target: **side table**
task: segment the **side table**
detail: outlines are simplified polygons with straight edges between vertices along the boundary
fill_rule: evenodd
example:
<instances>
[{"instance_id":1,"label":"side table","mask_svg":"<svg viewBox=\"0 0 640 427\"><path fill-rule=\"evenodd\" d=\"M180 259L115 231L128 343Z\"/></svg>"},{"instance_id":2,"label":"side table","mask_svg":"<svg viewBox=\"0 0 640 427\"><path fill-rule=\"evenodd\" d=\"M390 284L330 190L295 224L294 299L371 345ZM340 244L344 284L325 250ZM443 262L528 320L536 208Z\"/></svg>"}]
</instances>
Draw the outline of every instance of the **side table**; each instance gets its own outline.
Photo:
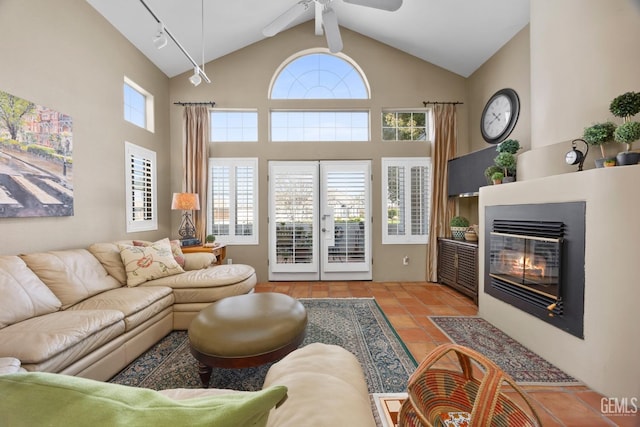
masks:
<instances>
[{"instance_id":1,"label":"side table","mask_svg":"<svg viewBox=\"0 0 640 427\"><path fill-rule=\"evenodd\" d=\"M216 260L215 265L221 265L226 257L226 244L218 244L217 246L211 247L207 247L199 245L193 246L186 246L181 248L183 253L193 253L202 252L207 253L211 252L216 256Z\"/></svg>"}]
</instances>

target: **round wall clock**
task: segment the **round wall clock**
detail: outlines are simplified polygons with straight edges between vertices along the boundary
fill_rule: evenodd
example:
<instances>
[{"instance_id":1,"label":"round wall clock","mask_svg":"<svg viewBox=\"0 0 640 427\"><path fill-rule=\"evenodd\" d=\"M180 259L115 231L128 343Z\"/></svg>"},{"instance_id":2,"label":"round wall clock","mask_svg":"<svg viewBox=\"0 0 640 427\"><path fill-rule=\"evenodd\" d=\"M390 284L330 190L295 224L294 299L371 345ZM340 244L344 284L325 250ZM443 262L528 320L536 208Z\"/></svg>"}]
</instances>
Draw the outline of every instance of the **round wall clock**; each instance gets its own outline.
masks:
<instances>
[{"instance_id":1,"label":"round wall clock","mask_svg":"<svg viewBox=\"0 0 640 427\"><path fill-rule=\"evenodd\" d=\"M506 88L498 91L488 101L483 110L481 118L481 129L482 135L486 142L492 144L496 144L504 140L512 131L515 126L518 119L520 106L519 98L517 94L513 89Z\"/></svg>"}]
</instances>

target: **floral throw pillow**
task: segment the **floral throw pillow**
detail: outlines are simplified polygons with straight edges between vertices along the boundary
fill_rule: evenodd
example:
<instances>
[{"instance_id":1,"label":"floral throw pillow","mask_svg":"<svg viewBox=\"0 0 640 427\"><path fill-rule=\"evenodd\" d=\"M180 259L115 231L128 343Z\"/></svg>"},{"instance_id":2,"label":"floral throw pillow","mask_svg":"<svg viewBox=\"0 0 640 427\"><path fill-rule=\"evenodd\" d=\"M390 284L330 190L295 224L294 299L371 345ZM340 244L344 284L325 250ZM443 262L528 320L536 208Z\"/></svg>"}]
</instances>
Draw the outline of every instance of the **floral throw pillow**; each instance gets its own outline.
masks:
<instances>
[{"instance_id":1,"label":"floral throw pillow","mask_svg":"<svg viewBox=\"0 0 640 427\"><path fill-rule=\"evenodd\" d=\"M132 287L139 285L147 281L184 272L183 268L178 264L173 256L171 246L168 239L163 239L145 246L141 246L118 244L120 250L120 254L127 274L127 286Z\"/></svg>"},{"instance_id":2,"label":"floral throw pillow","mask_svg":"<svg viewBox=\"0 0 640 427\"><path fill-rule=\"evenodd\" d=\"M184 269L186 260L183 253L181 249L181 245L180 240L170 240L170 243L173 256L177 263ZM153 242L145 241L133 240L133 246L148 246L153 244Z\"/></svg>"}]
</instances>

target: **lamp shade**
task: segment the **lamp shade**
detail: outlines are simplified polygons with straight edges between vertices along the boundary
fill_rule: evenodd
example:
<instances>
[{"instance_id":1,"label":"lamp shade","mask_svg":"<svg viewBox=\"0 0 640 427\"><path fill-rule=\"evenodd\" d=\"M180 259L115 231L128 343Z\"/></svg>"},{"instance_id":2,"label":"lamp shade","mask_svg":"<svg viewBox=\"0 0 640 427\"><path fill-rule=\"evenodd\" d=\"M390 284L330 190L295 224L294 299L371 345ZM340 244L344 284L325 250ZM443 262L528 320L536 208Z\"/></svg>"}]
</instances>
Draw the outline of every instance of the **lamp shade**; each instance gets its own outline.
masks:
<instances>
[{"instance_id":1,"label":"lamp shade","mask_svg":"<svg viewBox=\"0 0 640 427\"><path fill-rule=\"evenodd\" d=\"M173 210L200 210L200 205L198 195L197 193L173 193L172 203L171 208Z\"/></svg>"}]
</instances>

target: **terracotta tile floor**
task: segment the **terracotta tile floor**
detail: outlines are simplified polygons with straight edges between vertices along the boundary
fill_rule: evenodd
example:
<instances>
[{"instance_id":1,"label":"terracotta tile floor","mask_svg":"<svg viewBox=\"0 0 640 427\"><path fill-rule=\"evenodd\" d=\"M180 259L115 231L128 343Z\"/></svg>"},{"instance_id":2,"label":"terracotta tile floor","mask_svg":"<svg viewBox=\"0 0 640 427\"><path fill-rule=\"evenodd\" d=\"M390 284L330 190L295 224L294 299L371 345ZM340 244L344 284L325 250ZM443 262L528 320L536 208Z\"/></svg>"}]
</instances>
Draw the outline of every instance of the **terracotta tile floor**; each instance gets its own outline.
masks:
<instances>
[{"instance_id":1,"label":"terracotta tile floor","mask_svg":"<svg viewBox=\"0 0 640 427\"><path fill-rule=\"evenodd\" d=\"M433 283L418 282L270 282L258 284L256 288L258 292L270 291L284 293L298 298L357 297L375 297L378 303L417 361L421 361L427 353L438 345L450 341L430 321L427 316L434 315L477 315L477 308L470 299L445 286ZM576 427L603 426L640 427L640 413L633 416L604 416L600 410L601 395L584 386L559 387L543 386L523 386L541 416L544 427L559 426Z\"/></svg>"}]
</instances>

